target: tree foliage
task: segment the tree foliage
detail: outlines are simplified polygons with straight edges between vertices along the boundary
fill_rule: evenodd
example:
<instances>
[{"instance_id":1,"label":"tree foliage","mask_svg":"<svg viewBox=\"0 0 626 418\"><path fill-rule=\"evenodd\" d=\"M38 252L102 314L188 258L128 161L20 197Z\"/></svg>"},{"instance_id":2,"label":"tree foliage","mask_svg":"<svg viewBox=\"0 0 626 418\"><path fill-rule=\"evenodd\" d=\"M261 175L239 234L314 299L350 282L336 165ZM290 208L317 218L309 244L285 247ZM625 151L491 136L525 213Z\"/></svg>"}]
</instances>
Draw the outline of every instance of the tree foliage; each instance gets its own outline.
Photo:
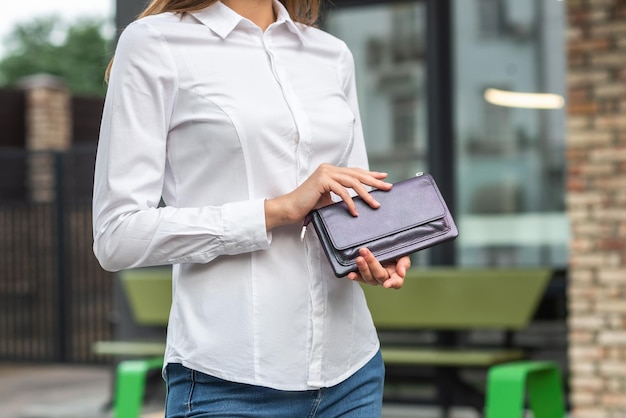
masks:
<instances>
[{"instance_id":1,"label":"tree foliage","mask_svg":"<svg viewBox=\"0 0 626 418\"><path fill-rule=\"evenodd\" d=\"M10 33L5 41L8 51L0 61L0 85L13 87L20 78L33 74L46 73L61 77L72 92L76 94L93 95L103 95L105 91L104 72L111 55L110 50L110 39L103 35L103 29L105 22L93 19L83 19L69 24L53 15L17 25Z\"/></svg>"}]
</instances>

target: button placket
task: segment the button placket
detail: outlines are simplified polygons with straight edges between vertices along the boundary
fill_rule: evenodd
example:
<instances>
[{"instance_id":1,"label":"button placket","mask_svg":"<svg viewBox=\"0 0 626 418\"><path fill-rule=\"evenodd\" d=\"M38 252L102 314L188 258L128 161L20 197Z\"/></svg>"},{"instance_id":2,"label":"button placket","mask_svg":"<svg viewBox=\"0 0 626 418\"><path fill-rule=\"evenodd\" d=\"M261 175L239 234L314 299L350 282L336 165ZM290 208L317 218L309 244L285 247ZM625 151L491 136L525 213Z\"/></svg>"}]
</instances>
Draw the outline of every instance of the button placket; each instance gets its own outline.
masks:
<instances>
[{"instance_id":1,"label":"button placket","mask_svg":"<svg viewBox=\"0 0 626 418\"><path fill-rule=\"evenodd\" d=\"M298 185L306 180L309 167L309 157L310 127L307 118L297 97L293 91L288 81L288 77L281 68L272 47L271 36L271 27L262 36L263 46L268 58L272 72L280 88L296 128L296 134L293 138L296 144L297 178Z\"/></svg>"},{"instance_id":2,"label":"button placket","mask_svg":"<svg viewBox=\"0 0 626 418\"><path fill-rule=\"evenodd\" d=\"M280 62L273 50L271 39L271 27L263 35L263 46L269 60L272 72L280 88L291 115L296 128L295 140L296 144L297 178L298 185L304 182L308 176L311 131L309 122L297 96L294 92L289 82L286 74L280 66ZM311 321L311 340L308 384L315 386L321 382L324 344L324 335L326 311L326 289L323 280L312 280L309 285L309 290L312 304ZM309 260L314 259L313 249L309 245L305 245L305 250L308 254ZM307 263L306 268L311 272L313 267ZM309 274L309 278L315 276Z\"/></svg>"}]
</instances>

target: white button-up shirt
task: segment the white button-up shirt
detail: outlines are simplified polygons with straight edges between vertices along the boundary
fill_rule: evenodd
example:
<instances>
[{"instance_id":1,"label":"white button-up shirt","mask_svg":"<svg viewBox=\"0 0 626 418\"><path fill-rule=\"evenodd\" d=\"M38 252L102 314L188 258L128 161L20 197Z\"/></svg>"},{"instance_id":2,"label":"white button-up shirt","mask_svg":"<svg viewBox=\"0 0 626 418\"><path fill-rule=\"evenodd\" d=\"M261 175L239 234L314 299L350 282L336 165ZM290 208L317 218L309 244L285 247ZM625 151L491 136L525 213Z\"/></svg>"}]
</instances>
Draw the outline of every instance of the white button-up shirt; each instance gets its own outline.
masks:
<instances>
[{"instance_id":1,"label":"white button-up shirt","mask_svg":"<svg viewBox=\"0 0 626 418\"><path fill-rule=\"evenodd\" d=\"M277 20L264 31L220 2L182 17L169 13L142 18L127 27L119 40L104 108L96 166L93 209L94 221L94 252L104 268L111 271L150 265L173 264L173 295L165 359L228 380L286 390L303 390L335 385L354 373L378 352L378 339L360 285L334 276L312 230L301 243L298 225L279 227L266 232L264 200L286 194L305 181L321 163L367 168L367 163L355 88L354 61L345 43L320 30L292 22L284 7L275 0ZM161 197L167 206L158 207Z\"/></svg>"}]
</instances>

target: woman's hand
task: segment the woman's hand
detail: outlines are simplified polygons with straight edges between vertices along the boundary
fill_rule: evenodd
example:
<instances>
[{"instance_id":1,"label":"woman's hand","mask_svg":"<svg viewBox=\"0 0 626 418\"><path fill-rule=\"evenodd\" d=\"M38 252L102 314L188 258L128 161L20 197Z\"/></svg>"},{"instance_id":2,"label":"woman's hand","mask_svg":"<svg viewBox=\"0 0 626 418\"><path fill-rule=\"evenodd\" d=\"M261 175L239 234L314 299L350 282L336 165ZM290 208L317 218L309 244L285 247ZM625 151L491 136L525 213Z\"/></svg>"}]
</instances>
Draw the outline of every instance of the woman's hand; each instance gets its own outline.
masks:
<instances>
[{"instance_id":1,"label":"woman's hand","mask_svg":"<svg viewBox=\"0 0 626 418\"><path fill-rule=\"evenodd\" d=\"M361 255L356 259L356 263L359 270L358 274L354 272L348 274L348 279L373 285L381 285L386 288L392 288L397 289L402 288L407 270L410 268L411 262L408 256L401 257L394 263L382 265L368 249L363 248L359 250Z\"/></svg>"},{"instance_id":2,"label":"woman's hand","mask_svg":"<svg viewBox=\"0 0 626 418\"><path fill-rule=\"evenodd\" d=\"M266 226L268 230L278 226L287 224L300 223L311 210L333 203L331 197L331 191L339 196L346 204L349 212L354 216L358 216L354 202L348 189L352 189L371 207L376 208L381 205L368 193L365 185L384 190L388 190L393 186L383 180L388 174L379 172L374 172L356 168L337 167L329 164L321 164L309 178L296 189L285 195L265 201Z\"/></svg>"},{"instance_id":3,"label":"woman's hand","mask_svg":"<svg viewBox=\"0 0 626 418\"><path fill-rule=\"evenodd\" d=\"M331 192L339 196L346 204L348 211L354 216L358 216L356 207L348 189L352 189L368 204L373 208L377 208L381 205L371 196L365 186L369 186L383 190L390 190L393 185L382 180L387 177L386 173L369 171L357 168L336 167L329 164L321 164L309 178L296 189L285 195L265 201L266 228L270 230L281 225L300 223L311 210L333 203L331 196ZM395 263L382 265L367 248L362 248L356 261L359 271L348 275L349 279L373 285L382 285L387 288L398 288L402 287L406 273L411 264L409 257L402 257Z\"/></svg>"}]
</instances>

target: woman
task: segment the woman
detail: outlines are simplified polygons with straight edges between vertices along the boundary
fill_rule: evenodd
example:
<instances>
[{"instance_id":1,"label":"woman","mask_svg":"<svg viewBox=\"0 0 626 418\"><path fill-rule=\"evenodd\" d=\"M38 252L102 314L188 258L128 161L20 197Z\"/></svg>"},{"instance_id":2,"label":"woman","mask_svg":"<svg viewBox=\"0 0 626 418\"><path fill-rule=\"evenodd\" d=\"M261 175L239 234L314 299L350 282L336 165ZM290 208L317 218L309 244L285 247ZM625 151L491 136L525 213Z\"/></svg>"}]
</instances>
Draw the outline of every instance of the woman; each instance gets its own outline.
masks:
<instances>
[{"instance_id":1,"label":"woman","mask_svg":"<svg viewBox=\"0 0 626 418\"><path fill-rule=\"evenodd\" d=\"M112 65L100 136L94 188L94 252L105 269L112 271L150 265L173 264L173 299L168 330L164 374L168 387L166 411L167 417L380 417L384 371L375 330L358 282L399 289L411 262L405 256L392 265L381 265L366 248L361 250L357 271L342 279L335 278L313 232L300 241L300 224L310 210L331 203L331 194L347 203L348 211L358 217L350 194L354 192L375 208L379 204L366 192L369 187L389 189L385 173L369 172L359 117L352 56L344 43L310 25L317 19L318 0L153 0L138 20L127 27L120 38Z\"/></svg>"}]
</instances>

